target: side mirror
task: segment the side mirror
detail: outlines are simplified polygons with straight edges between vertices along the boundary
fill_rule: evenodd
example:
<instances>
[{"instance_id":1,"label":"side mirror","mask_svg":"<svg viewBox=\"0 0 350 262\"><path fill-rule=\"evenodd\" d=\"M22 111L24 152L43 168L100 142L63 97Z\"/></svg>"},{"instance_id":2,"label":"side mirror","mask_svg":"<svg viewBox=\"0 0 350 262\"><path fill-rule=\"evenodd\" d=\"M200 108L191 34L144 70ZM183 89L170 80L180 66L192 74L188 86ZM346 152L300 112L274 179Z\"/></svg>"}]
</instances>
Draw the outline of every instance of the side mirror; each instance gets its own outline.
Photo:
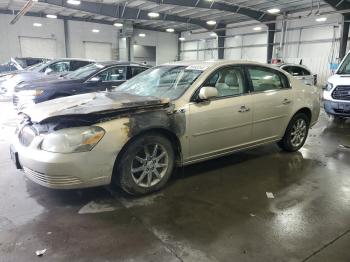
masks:
<instances>
[{"instance_id":1,"label":"side mirror","mask_svg":"<svg viewBox=\"0 0 350 262\"><path fill-rule=\"evenodd\" d=\"M202 100L207 100L211 98L219 96L218 95L218 90L214 87L210 87L206 86L208 87L202 87L200 90L199 94L199 98Z\"/></svg>"},{"instance_id":2,"label":"side mirror","mask_svg":"<svg viewBox=\"0 0 350 262\"><path fill-rule=\"evenodd\" d=\"M50 68L46 68L44 73L47 75L53 72L54 71Z\"/></svg>"},{"instance_id":3,"label":"side mirror","mask_svg":"<svg viewBox=\"0 0 350 262\"><path fill-rule=\"evenodd\" d=\"M93 82L100 82L103 80L99 77L95 76L96 77L93 77L88 81Z\"/></svg>"}]
</instances>

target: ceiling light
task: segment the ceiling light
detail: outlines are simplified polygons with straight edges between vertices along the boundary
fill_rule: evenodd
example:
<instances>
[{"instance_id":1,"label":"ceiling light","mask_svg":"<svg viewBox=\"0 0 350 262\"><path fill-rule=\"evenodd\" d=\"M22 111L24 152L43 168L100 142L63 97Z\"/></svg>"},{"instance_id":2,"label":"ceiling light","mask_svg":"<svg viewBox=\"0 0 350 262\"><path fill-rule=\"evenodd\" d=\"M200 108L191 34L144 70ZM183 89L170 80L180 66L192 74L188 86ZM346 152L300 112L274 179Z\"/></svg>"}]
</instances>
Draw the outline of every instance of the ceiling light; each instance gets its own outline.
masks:
<instances>
[{"instance_id":1,"label":"ceiling light","mask_svg":"<svg viewBox=\"0 0 350 262\"><path fill-rule=\"evenodd\" d=\"M159 17L159 13L151 12L147 14L149 15L148 16L152 18L156 18Z\"/></svg>"},{"instance_id":2,"label":"ceiling light","mask_svg":"<svg viewBox=\"0 0 350 262\"><path fill-rule=\"evenodd\" d=\"M33 23L33 26L36 27L41 27L43 25L40 23Z\"/></svg>"},{"instance_id":3,"label":"ceiling light","mask_svg":"<svg viewBox=\"0 0 350 262\"><path fill-rule=\"evenodd\" d=\"M140 32L139 37L146 37L146 34L145 33L141 33Z\"/></svg>"},{"instance_id":4,"label":"ceiling light","mask_svg":"<svg viewBox=\"0 0 350 262\"><path fill-rule=\"evenodd\" d=\"M268 9L267 12L271 14L276 14L280 12L280 9L276 8L271 8L273 9Z\"/></svg>"},{"instance_id":5,"label":"ceiling light","mask_svg":"<svg viewBox=\"0 0 350 262\"><path fill-rule=\"evenodd\" d=\"M57 17L57 15L51 14L47 14L46 16L47 18L56 19Z\"/></svg>"},{"instance_id":6,"label":"ceiling light","mask_svg":"<svg viewBox=\"0 0 350 262\"><path fill-rule=\"evenodd\" d=\"M34 2L38 2L38 0L31 0Z\"/></svg>"},{"instance_id":7,"label":"ceiling light","mask_svg":"<svg viewBox=\"0 0 350 262\"><path fill-rule=\"evenodd\" d=\"M80 5L81 1L79 0L67 0L67 3L73 5Z\"/></svg>"},{"instance_id":8,"label":"ceiling light","mask_svg":"<svg viewBox=\"0 0 350 262\"><path fill-rule=\"evenodd\" d=\"M184 37L180 37L179 40L181 41L185 41L185 38Z\"/></svg>"},{"instance_id":9,"label":"ceiling light","mask_svg":"<svg viewBox=\"0 0 350 262\"><path fill-rule=\"evenodd\" d=\"M216 23L216 21L212 20L210 20L206 22L208 25L215 25Z\"/></svg>"},{"instance_id":10,"label":"ceiling light","mask_svg":"<svg viewBox=\"0 0 350 262\"><path fill-rule=\"evenodd\" d=\"M318 17L320 18L316 18L315 21L319 22L323 22L327 21L327 17Z\"/></svg>"},{"instance_id":11,"label":"ceiling light","mask_svg":"<svg viewBox=\"0 0 350 262\"><path fill-rule=\"evenodd\" d=\"M259 27L254 27L253 30L256 31L261 31L262 29L262 27L258 26Z\"/></svg>"},{"instance_id":12,"label":"ceiling light","mask_svg":"<svg viewBox=\"0 0 350 262\"><path fill-rule=\"evenodd\" d=\"M175 30L173 28L169 28L165 30L168 32L173 33Z\"/></svg>"},{"instance_id":13,"label":"ceiling light","mask_svg":"<svg viewBox=\"0 0 350 262\"><path fill-rule=\"evenodd\" d=\"M99 33L101 31L98 29L92 29L92 32L95 33Z\"/></svg>"},{"instance_id":14,"label":"ceiling light","mask_svg":"<svg viewBox=\"0 0 350 262\"><path fill-rule=\"evenodd\" d=\"M121 23L115 22L117 23L112 24L116 27L122 27L124 25Z\"/></svg>"},{"instance_id":15,"label":"ceiling light","mask_svg":"<svg viewBox=\"0 0 350 262\"><path fill-rule=\"evenodd\" d=\"M215 32L211 32L210 35L210 36L215 37L217 37L217 34Z\"/></svg>"}]
</instances>

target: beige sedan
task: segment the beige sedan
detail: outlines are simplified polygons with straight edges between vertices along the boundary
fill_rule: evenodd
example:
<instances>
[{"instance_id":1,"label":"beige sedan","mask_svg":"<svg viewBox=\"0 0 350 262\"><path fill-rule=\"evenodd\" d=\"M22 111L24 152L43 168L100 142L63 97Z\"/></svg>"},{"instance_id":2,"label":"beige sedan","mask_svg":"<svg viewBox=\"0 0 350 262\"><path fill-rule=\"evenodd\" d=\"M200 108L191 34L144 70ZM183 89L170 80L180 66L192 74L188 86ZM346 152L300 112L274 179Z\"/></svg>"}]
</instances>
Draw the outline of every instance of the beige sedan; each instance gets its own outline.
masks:
<instances>
[{"instance_id":1,"label":"beige sedan","mask_svg":"<svg viewBox=\"0 0 350 262\"><path fill-rule=\"evenodd\" d=\"M46 187L63 189L89 187L114 183L130 194L146 194L160 189L165 185L172 173L175 166L187 165L229 154L241 150L276 142L283 150L291 152L298 150L304 145L310 127L317 122L320 110L320 94L316 87L305 85L280 69L252 62L230 61L219 61L197 62L179 62L158 66L148 70L120 86L113 92L92 93L62 98L39 104L25 110L22 125L17 129L11 150L11 155L18 168L23 169L28 178Z\"/></svg>"}]
</instances>

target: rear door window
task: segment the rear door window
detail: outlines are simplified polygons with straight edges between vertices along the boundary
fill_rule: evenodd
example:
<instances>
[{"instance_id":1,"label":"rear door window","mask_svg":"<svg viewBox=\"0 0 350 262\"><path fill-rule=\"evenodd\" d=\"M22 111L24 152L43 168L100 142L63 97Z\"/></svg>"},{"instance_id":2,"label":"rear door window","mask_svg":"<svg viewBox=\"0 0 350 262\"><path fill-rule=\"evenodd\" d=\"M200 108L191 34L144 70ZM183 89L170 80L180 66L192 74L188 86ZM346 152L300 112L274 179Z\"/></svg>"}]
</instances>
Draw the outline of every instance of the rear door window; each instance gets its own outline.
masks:
<instances>
[{"instance_id":1,"label":"rear door window","mask_svg":"<svg viewBox=\"0 0 350 262\"><path fill-rule=\"evenodd\" d=\"M70 61L70 70L68 71L74 71L91 63L92 62L86 61Z\"/></svg>"},{"instance_id":2,"label":"rear door window","mask_svg":"<svg viewBox=\"0 0 350 262\"><path fill-rule=\"evenodd\" d=\"M131 66L131 77L133 77L144 71L148 69L149 68L141 67L137 67L133 66L132 68Z\"/></svg>"},{"instance_id":3,"label":"rear door window","mask_svg":"<svg viewBox=\"0 0 350 262\"><path fill-rule=\"evenodd\" d=\"M256 66L251 66L253 67L248 67L248 72L251 84L252 87L254 92L261 92L273 90L278 90L289 87L287 77L280 72L269 68L267 68Z\"/></svg>"}]
</instances>

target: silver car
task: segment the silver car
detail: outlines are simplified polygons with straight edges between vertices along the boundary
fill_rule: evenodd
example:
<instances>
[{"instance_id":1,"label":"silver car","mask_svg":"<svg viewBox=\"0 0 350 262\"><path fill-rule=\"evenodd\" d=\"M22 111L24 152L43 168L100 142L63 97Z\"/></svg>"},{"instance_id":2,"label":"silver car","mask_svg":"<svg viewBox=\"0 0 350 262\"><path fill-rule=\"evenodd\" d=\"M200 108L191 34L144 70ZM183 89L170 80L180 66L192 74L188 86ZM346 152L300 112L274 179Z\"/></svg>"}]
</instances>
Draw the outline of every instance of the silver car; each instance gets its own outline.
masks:
<instances>
[{"instance_id":1,"label":"silver car","mask_svg":"<svg viewBox=\"0 0 350 262\"><path fill-rule=\"evenodd\" d=\"M283 150L290 152L296 151L302 147L307 137L309 128L317 122L320 110L320 94L317 88L305 85L280 69L256 63L233 61L220 61L200 62L178 62L155 67L144 72L120 86L115 91L84 94L53 100L39 104L27 109L23 112L24 120L17 130L11 149L11 155L17 167L23 169L27 177L39 184L47 187L69 189L105 185L112 183L118 185L128 193L137 195L149 193L160 189L165 185L172 173L175 166L187 165L233 153L237 151L277 142Z\"/></svg>"}]
</instances>

